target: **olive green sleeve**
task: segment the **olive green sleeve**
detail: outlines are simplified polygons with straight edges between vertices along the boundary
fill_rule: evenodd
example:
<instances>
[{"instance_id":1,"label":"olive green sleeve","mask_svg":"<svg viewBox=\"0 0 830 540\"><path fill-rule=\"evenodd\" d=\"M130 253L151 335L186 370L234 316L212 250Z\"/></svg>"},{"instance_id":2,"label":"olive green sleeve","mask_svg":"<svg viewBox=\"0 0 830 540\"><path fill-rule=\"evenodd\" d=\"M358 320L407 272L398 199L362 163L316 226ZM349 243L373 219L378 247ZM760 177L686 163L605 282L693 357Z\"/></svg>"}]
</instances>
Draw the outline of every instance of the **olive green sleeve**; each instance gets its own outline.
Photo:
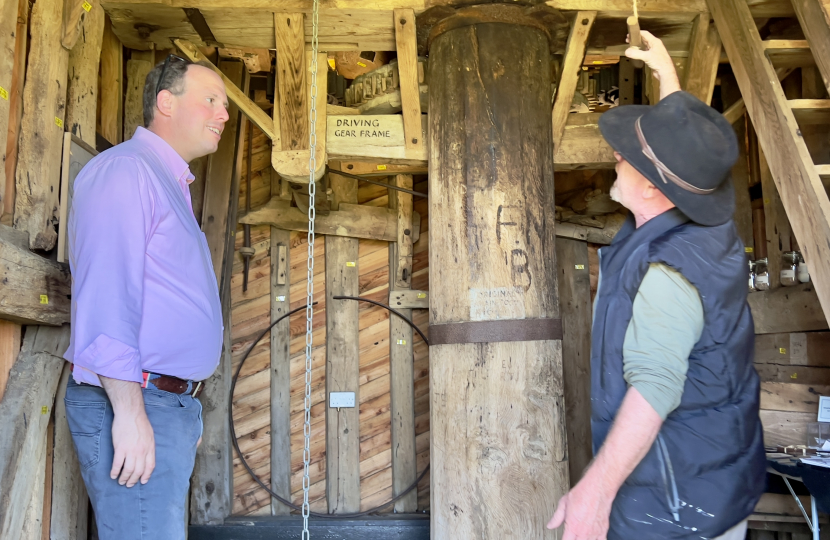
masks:
<instances>
[{"instance_id":1,"label":"olive green sleeve","mask_svg":"<svg viewBox=\"0 0 830 540\"><path fill-rule=\"evenodd\" d=\"M624 378L629 385L635 388L664 420L680 403L687 373L689 355L700 338L704 324L703 306L696 288L678 272L664 264L652 264L646 274L634 300L632 317L626 332L623 350L623 364Z\"/></svg>"}]
</instances>

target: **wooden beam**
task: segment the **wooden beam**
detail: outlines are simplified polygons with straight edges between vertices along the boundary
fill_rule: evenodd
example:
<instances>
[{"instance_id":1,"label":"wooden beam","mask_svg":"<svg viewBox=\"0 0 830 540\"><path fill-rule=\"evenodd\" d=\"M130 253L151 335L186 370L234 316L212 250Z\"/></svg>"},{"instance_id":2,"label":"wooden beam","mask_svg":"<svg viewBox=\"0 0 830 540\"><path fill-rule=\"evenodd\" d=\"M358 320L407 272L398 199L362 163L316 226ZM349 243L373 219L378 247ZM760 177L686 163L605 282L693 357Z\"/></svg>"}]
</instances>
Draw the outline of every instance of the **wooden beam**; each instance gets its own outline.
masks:
<instances>
[{"instance_id":1,"label":"wooden beam","mask_svg":"<svg viewBox=\"0 0 830 540\"><path fill-rule=\"evenodd\" d=\"M407 290L409 289L397 290L392 289L389 294L389 305L395 309L429 309L429 292L420 290Z\"/></svg>"},{"instance_id":2,"label":"wooden beam","mask_svg":"<svg viewBox=\"0 0 830 540\"><path fill-rule=\"evenodd\" d=\"M755 336L755 363L827 367L826 357L830 346L830 332L797 332L759 335Z\"/></svg>"},{"instance_id":3,"label":"wooden beam","mask_svg":"<svg viewBox=\"0 0 830 540\"><path fill-rule=\"evenodd\" d=\"M715 26L710 24L709 13L703 13L697 16L693 30L690 44L689 59L686 66L683 88L690 93L705 103L711 103L721 51L721 41Z\"/></svg>"},{"instance_id":4,"label":"wooden beam","mask_svg":"<svg viewBox=\"0 0 830 540\"><path fill-rule=\"evenodd\" d=\"M761 386L761 409L794 412L805 412L818 415L819 397L823 395L830 395L830 385L813 385L790 383L764 382Z\"/></svg>"},{"instance_id":5,"label":"wooden beam","mask_svg":"<svg viewBox=\"0 0 830 540\"><path fill-rule=\"evenodd\" d=\"M766 410L760 410L759 413L764 432L764 443L766 446L791 445L798 445L805 444L807 432L807 424L816 420L816 413L789 412Z\"/></svg>"},{"instance_id":6,"label":"wooden beam","mask_svg":"<svg viewBox=\"0 0 830 540\"><path fill-rule=\"evenodd\" d=\"M2 400L10 372L15 362L20 351L22 325L10 321L0 320L0 400Z\"/></svg>"},{"instance_id":7,"label":"wooden beam","mask_svg":"<svg viewBox=\"0 0 830 540\"><path fill-rule=\"evenodd\" d=\"M569 478L572 486L576 485L593 456L590 422L590 399L591 297L587 242L577 240L558 238L556 242L556 255L560 312L563 323L562 358L563 381L568 447Z\"/></svg>"},{"instance_id":8,"label":"wooden beam","mask_svg":"<svg viewBox=\"0 0 830 540\"><path fill-rule=\"evenodd\" d=\"M814 60L821 74L826 89L830 90L830 7L826 2L819 0L793 0L792 4L806 38L809 43Z\"/></svg>"},{"instance_id":9,"label":"wooden beam","mask_svg":"<svg viewBox=\"0 0 830 540\"><path fill-rule=\"evenodd\" d=\"M606 225L603 229L578 225L572 223L562 222L556 222L556 236L560 238L567 238L574 239L596 244L606 245L610 244L614 237L623 225L625 218L622 214L609 214L606 218Z\"/></svg>"},{"instance_id":10,"label":"wooden beam","mask_svg":"<svg viewBox=\"0 0 830 540\"><path fill-rule=\"evenodd\" d=\"M270 386L271 428L271 489L285 499L291 500L291 485L290 404L290 321L285 320L271 329L270 338L271 362L271 382ZM272 323L290 310L290 232L271 226L270 236L271 282L270 295ZM271 515L289 515L290 509L272 498Z\"/></svg>"},{"instance_id":11,"label":"wooden beam","mask_svg":"<svg viewBox=\"0 0 830 540\"><path fill-rule=\"evenodd\" d=\"M791 230L789 221L771 173L763 150L759 146L759 168L762 186L766 244L766 256L768 260L769 288L774 289L781 285L780 274L783 262L782 254L791 250Z\"/></svg>"},{"instance_id":12,"label":"wooden beam","mask_svg":"<svg viewBox=\"0 0 830 540\"><path fill-rule=\"evenodd\" d=\"M52 471L52 498L49 540L72 540L87 538L89 501L74 445L66 418L66 409L64 401L67 386L71 373L71 364L65 363L56 396L54 408L54 449Z\"/></svg>"},{"instance_id":13,"label":"wooden beam","mask_svg":"<svg viewBox=\"0 0 830 540\"><path fill-rule=\"evenodd\" d=\"M0 318L24 324L38 324L57 325L68 322L70 318L70 297L71 288L68 268L9 242L0 234L0 280L4 284L0 288Z\"/></svg>"},{"instance_id":14,"label":"wooden beam","mask_svg":"<svg viewBox=\"0 0 830 540\"><path fill-rule=\"evenodd\" d=\"M616 163L611 147L606 142L599 131L598 122L600 113L587 113L583 114L569 114L562 139L560 145L554 149L554 170L597 169L613 169Z\"/></svg>"},{"instance_id":15,"label":"wooden beam","mask_svg":"<svg viewBox=\"0 0 830 540\"><path fill-rule=\"evenodd\" d=\"M66 129L94 148L96 144L96 118L98 99L98 74L102 48L105 14L102 8L95 1L86 17L79 37L69 55L69 76L67 92Z\"/></svg>"},{"instance_id":16,"label":"wooden beam","mask_svg":"<svg viewBox=\"0 0 830 540\"><path fill-rule=\"evenodd\" d=\"M762 41L761 44L763 50L771 60L775 68L795 68L816 65L807 40L772 39Z\"/></svg>"},{"instance_id":17,"label":"wooden beam","mask_svg":"<svg viewBox=\"0 0 830 540\"><path fill-rule=\"evenodd\" d=\"M812 283L808 283L789 287L781 287L775 290L751 293L747 296L754 322L756 334L763 334L793 332L801 332L828 329L828 325Z\"/></svg>"},{"instance_id":18,"label":"wooden beam","mask_svg":"<svg viewBox=\"0 0 830 540\"><path fill-rule=\"evenodd\" d=\"M2 163L6 163L8 158L7 151L7 141L12 114L11 101L10 102L16 59L16 36L18 29L17 18L20 2L16 0L0 0L0 156ZM7 172L4 166L0 171L0 203L6 195ZM0 205L0 215L3 215L3 207ZM25 48L25 40L21 43Z\"/></svg>"},{"instance_id":19,"label":"wooden beam","mask_svg":"<svg viewBox=\"0 0 830 540\"><path fill-rule=\"evenodd\" d=\"M232 194L232 185L234 178L234 172L238 165L233 159L236 154L241 131L239 109L233 101L228 110L229 116L216 152L209 156L208 160L202 227L210 248L213 267L217 278L217 283L221 281L227 234L235 230L228 231L228 209ZM248 78L243 78L243 64L236 60L223 60L218 63L224 75L235 88Z\"/></svg>"},{"instance_id":20,"label":"wooden beam","mask_svg":"<svg viewBox=\"0 0 830 540\"><path fill-rule=\"evenodd\" d=\"M572 23L566 47L561 76L557 88L552 112L554 152L558 149L563 136L576 86L581 74L589 34L596 16L596 11L578 11Z\"/></svg>"},{"instance_id":21,"label":"wooden beam","mask_svg":"<svg viewBox=\"0 0 830 540\"><path fill-rule=\"evenodd\" d=\"M748 6L741 0L720 0L708 2L754 125L780 195L803 254L811 269L811 277L826 313L830 313L830 245L827 241L830 236L830 202L812 161L804 140L797 131L798 127L779 84L769 82L777 78L772 65L765 57L760 38Z\"/></svg>"},{"instance_id":22,"label":"wooden beam","mask_svg":"<svg viewBox=\"0 0 830 540\"><path fill-rule=\"evenodd\" d=\"M32 10L30 30L31 34L31 47L24 90L24 106L19 145L19 154L16 175L16 192L14 226L29 233L30 249L51 250L57 239L54 223L57 219L62 140L65 115L67 70L69 52L61 46L58 36L61 30L63 6L63 0L45 0L36 3Z\"/></svg>"},{"instance_id":23,"label":"wooden beam","mask_svg":"<svg viewBox=\"0 0 830 540\"><path fill-rule=\"evenodd\" d=\"M332 299L336 295L358 296L359 292L358 239L339 236L327 236L325 249L326 335L326 497L329 513L348 513L360 511L360 474L359 355L358 302ZM357 204L357 180L338 176L336 181L331 184L333 195L332 207L334 212L347 203ZM353 392L355 407L333 408L328 406L328 399L332 392Z\"/></svg>"},{"instance_id":24,"label":"wooden beam","mask_svg":"<svg viewBox=\"0 0 830 540\"><path fill-rule=\"evenodd\" d=\"M127 63L127 87L124 106L124 128L123 137L124 141L131 139L137 128L144 125L143 100L144 86L148 75L154 66L154 51L140 51L132 50L130 59Z\"/></svg>"},{"instance_id":25,"label":"wooden beam","mask_svg":"<svg viewBox=\"0 0 830 540\"><path fill-rule=\"evenodd\" d=\"M394 213L385 208L374 207L344 203L340 206L340 210L332 211L327 215L316 215L315 232L331 236L333 235L345 237L371 239L392 242L397 240L397 219ZM264 206L239 219L240 224L268 224L282 229L307 232L308 218L306 214L295 207L290 207L287 200L273 199ZM414 242L419 237L420 227L420 215L413 211L412 230Z\"/></svg>"},{"instance_id":26,"label":"wooden beam","mask_svg":"<svg viewBox=\"0 0 830 540\"><path fill-rule=\"evenodd\" d=\"M15 183L15 175L18 157L19 133L23 109L23 89L25 77L28 39L29 0L20 0L17 21L16 41L14 57L14 63L9 100L9 112L8 135L5 147L0 146L0 151L5 150L5 191L0 193L3 203L0 209L0 223L7 225L13 225L14 204L16 188Z\"/></svg>"},{"instance_id":27,"label":"wooden beam","mask_svg":"<svg viewBox=\"0 0 830 540\"><path fill-rule=\"evenodd\" d=\"M100 68L100 110L98 116L99 127L98 132L108 141L114 145L122 142L123 128L123 46L112 30L112 21L106 16L102 44Z\"/></svg>"},{"instance_id":28,"label":"wooden beam","mask_svg":"<svg viewBox=\"0 0 830 540\"><path fill-rule=\"evenodd\" d=\"M25 343L18 362L12 368L4 397L0 404L0 490L4 495L0 500L0 536L6 540L17 540L21 538L27 521L34 521L39 527L32 534L40 535L40 524L46 452L46 434L59 381L65 361L54 352L40 352L34 347L38 332L37 327L28 329ZM68 325L62 328L49 329L56 339L52 344L67 347L68 341ZM40 506L29 510L29 504L38 488L41 492ZM32 520L26 517L31 510Z\"/></svg>"},{"instance_id":29,"label":"wooden beam","mask_svg":"<svg viewBox=\"0 0 830 540\"><path fill-rule=\"evenodd\" d=\"M809 125L818 124L822 125L830 123L830 99L789 99L788 103L799 125Z\"/></svg>"},{"instance_id":30,"label":"wooden beam","mask_svg":"<svg viewBox=\"0 0 830 540\"><path fill-rule=\"evenodd\" d=\"M98 0L88 0L80 3L74 0L65 0L65 4L63 12L63 22L61 36L61 44L66 50L71 51L75 46L82 33L85 22L89 17L94 7L99 9Z\"/></svg>"},{"instance_id":31,"label":"wooden beam","mask_svg":"<svg viewBox=\"0 0 830 540\"><path fill-rule=\"evenodd\" d=\"M176 46L187 58L193 62L203 62L209 64L212 69L222 77L229 100L234 103L243 114L247 117L272 140L275 138L274 125L272 119L257 105L248 97L246 93L242 90L218 68L214 65L201 53L196 45L184 39L175 39L173 41Z\"/></svg>"},{"instance_id":32,"label":"wooden beam","mask_svg":"<svg viewBox=\"0 0 830 540\"><path fill-rule=\"evenodd\" d=\"M191 481L190 522L195 525L220 525L232 511L233 490L232 453L227 414L230 399L231 363L230 277L233 258L233 241L236 228L236 213L242 162L242 141L245 133L243 117L236 105L229 107L229 117L216 153L209 157L202 223L219 285L224 324L224 344L219 367L206 383L205 390L200 398L203 404L203 441L197 452L193 476ZM249 77L241 62L226 60L219 63L223 74L247 92Z\"/></svg>"},{"instance_id":33,"label":"wooden beam","mask_svg":"<svg viewBox=\"0 0 830 540\"><path fill-rule=\"evenodd\" d=\"M278 103L281 145L277 150L297 150L308 149L308 131L309 127L308 104L309 95L306 91L305 47L304 30L304 15L300 13L274 13L276 48L277 91L275 95L275 103Z\"/></svg>"},{"instance_id":34,"label":"wooden beam","mask_svg":"<svg viewBox=\"0 0 830 540\"><path fill-rule=\"evenodd\" d=\"M389 323L390 397L393 496L397 496L414 482L417 474L416 467L413 328L398 317L390 316ZM397 215L397 242L389 242L389 290L398 292L411 289L412 261L412 241L410 227L413 209L413 195L389 189L389 206ZM413 489L393 506L395 512L415 512L417 508L417 489ZM412 189L413 180L411 175L396 175L392 180L398 187ZM403 316L411 320L412 310L393 305Z\"/></svg>"},{"instance_id":35,"label":"wooden beam","mask_svg":"<svg viewBox=\"0 0 830 540\"><path fill-rule=\"evenodd\" d=\"M751 200L749 190L749 167L747 151L747 137L746 133L747 123L743 115L741 121L733 124L738 142L738 158L732 169L732 179L735 192L735 209L734 220L740 237L743 242L749 258L754 258L754 242Z\"/></svg>"},{"instance_id":36,"label":"wooden beam","mask_svg":"<svg viewBox=\"0 0 830 540\"><path fill-rule=\"evenodd\" d=\"M415 151L425 151L425 142L422 131L421 120L420 87L419 83L415 12L411 9L395 9L393 13L397 50L398 66L406 148Z\"/></svg>"}]
</instances>

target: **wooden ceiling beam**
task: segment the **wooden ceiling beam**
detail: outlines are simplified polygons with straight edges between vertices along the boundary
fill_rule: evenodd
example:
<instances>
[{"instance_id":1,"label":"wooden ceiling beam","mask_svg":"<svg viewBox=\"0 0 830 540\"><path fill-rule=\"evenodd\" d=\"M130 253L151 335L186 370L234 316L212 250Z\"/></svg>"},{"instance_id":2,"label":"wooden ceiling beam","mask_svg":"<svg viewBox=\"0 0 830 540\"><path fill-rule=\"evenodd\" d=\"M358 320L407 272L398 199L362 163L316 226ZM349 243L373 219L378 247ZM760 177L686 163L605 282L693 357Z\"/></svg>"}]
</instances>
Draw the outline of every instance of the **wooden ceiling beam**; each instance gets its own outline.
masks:
<instances>
[{"instance_id":1,"label":"wooden ceiling beam","mask_svg":"<svg viewBox=\"0 0 830 540\"><path fill-rule=\"evenodd\" d=\"M720 37L714 25L710 24L710 17L708 13L704 13L697 16L690 43L689 59L685 72L683 89L707 104L711 103L722 46Z\"/></svg>"},{"instance_id":2,"label":"wooden ceiling beam","mask_svg":"<svg viewBox=\"0 0 830 540\"><path fill-rule=\"evenodd\" d=\"M552 114L553 136L554 149L558 148L562 139L576 88L581 73L589 35L597 13L593 11L580 11L575 15L567 42L561 77L557 89Z\"/></svg>"},{"instance_id":3,"label":"wooden ceiling beam","mask_svg":"<svg viewBox=\"0 0 830 540\"><path fill-rule=\"evenodd\" d=\"M825 87L830 88L830 6L825 2L814 0L792 0L799 21L812 50L813 55L823 79Z\"/></svg>"}]
</instances>

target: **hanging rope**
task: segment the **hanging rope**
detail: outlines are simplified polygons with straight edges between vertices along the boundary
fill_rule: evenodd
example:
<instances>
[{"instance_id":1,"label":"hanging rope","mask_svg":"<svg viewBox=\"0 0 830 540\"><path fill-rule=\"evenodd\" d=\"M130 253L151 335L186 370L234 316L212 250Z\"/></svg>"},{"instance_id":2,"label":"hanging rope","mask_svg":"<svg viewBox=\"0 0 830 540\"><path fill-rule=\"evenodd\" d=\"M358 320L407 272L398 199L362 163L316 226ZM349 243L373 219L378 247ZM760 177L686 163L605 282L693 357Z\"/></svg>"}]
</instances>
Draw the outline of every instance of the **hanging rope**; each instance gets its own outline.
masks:
<instances>
[{"instance_id":1,"label":"hanging rope","mask_svg":"<svg viewBox=\"0 0 830 540\"><path fill-rule=\"evenodd\" d=\"M315 202L316 188L315 181L316 159L316 124L317 118L316 103L317 93L319 0L313 0L312 19L312 44L309 127L309 187L307 276L306 328L305 367L304 423L303 430L304 438L303 461L303 502L302 507L303 525L302 540L310 540L308 521L310 512L309 497L310 481L309 477L311 420L311 392L312 360L314 287L313 283L314 271Z\"/></svg>"}]
</instances>

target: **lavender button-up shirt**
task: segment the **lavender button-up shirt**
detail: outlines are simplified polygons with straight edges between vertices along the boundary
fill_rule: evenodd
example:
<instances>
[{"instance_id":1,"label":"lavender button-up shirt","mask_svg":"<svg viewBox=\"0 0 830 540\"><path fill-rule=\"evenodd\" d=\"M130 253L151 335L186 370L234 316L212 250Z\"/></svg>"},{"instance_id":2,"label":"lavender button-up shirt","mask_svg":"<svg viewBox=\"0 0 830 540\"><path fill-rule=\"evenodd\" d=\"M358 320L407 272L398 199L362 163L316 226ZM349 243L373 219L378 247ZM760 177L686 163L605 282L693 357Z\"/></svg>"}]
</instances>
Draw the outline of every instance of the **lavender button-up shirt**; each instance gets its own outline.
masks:
<instances>
[{"instance_id":1,"label":"lavender button-up shirt","mask_svg":"<svg viewBox=\"0 0 830 540\"><path fill-rule=\"evenodd\" d=\"M74 184L73 202L68 221L68 252L72 275L71 340L64 357L75 365L73 374L76 381L101 386L97 375L128 381L142 382L142 370L195 380L203 380L210 376L218 365L222 345L223 325L217 285L206 240L193 214L188 185L194 179L186 162L162 138L139 126L132 139L100 154L81 171Z\"/></svg>"}]
</instances>

